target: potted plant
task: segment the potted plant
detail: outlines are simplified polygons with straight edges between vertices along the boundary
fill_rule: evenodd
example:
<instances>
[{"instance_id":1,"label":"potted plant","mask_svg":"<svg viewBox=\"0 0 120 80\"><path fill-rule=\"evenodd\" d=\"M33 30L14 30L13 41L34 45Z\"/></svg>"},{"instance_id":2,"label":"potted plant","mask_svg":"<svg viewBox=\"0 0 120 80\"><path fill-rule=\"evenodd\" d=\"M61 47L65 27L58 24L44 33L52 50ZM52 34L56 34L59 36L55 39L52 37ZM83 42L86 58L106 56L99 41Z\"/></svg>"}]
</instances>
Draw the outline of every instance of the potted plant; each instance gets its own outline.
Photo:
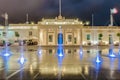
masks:
<instances>
[{"instance_id":1,"label":"potted plant","mask_svg":"<svg viewBox=\"0 0 120 80\"><path fill-rule=\"evenodd\" d=\"M100 41L99 44L101 45L102 44L102 40L103 34L101 32L98 36L98 40Z\"/></svg>"},{"instance_id":2,"label":"potted plant","mask_svg":"<svg viewBox=\"0 0 120 80\"><path fill-rule=\"evenodd\" d=\"M18 32L15 32L15 38L16 36L18 41L19 36L20 36Z\"/></svg>"},{"instance_id":3,"label":"potted plant","mask_svg":"<svg viewBox=\"0 0 120 80\"><path fill-rule=\"evenodd\" d=\"M120 33L117 33L118 39L119 37L119 43L120 41Z\"/></svg>"}]
</instances>

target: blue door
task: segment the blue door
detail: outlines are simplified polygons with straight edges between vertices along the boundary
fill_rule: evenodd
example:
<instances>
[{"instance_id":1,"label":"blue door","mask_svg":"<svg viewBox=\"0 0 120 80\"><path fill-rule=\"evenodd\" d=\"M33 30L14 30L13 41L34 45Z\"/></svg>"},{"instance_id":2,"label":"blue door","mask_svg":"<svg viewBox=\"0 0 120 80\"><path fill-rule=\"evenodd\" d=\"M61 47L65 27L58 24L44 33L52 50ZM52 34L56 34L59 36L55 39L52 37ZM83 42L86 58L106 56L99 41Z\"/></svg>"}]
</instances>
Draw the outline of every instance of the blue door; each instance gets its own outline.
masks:
<instances>
[{"instance_id":1,"label":"blue door","mask_svg":"<svg viewBox=\"0 0 120 80\"><path fill-rule=\"evenodd\" d=\"M64 34L60 33L58 35L58 44L63 44L63 35Z\"/></svg>"}]
</instances>

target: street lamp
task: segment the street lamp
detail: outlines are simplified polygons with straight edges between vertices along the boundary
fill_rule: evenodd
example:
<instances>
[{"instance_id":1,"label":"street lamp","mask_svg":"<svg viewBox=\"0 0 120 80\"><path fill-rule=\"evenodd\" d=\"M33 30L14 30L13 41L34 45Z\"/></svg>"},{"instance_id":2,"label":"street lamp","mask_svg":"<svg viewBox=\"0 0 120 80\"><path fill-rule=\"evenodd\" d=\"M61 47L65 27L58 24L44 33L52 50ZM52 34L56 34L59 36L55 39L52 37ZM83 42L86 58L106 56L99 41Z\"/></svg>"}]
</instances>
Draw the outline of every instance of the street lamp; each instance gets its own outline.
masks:
<instances>
[{"instance_id":1,"label":"street lamp","mask_svg":"<svg viewBox=\"0 0 120 80\"><path fill-rule=\"evenodd\" d=\"M90 22L89 21L83 22L81 20L80 24L86 26L90 24Z\"/></svg>"},{"instance_id":2,"label":"street lamp","mask_svg":"<svg viewBox=\"0 0 120 80\"><path fill-rule=\"evenodd\" d=\"M91 23L88 21L86 21L85 24L88 25Z\"/></svg>"}]
</instances>

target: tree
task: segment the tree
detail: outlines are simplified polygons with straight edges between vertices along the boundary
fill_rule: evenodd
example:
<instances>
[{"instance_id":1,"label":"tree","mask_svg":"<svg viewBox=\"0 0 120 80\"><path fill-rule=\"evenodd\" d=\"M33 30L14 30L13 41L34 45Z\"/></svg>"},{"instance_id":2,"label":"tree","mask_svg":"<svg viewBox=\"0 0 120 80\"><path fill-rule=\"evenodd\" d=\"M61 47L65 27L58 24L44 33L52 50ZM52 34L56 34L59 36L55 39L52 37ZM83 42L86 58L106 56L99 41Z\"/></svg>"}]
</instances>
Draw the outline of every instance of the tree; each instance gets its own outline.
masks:
<instances>
[{"instance_id":1,"label":"tree","mask_svg":"<svg viewBox=\"0 0 120 80\"><path fill-rule=\"evenodd\" d=\"M18 32L15 32L15 37L19 38L19 36L20 36Z\"/></svg>"},{"instance_id":2,"label":"tree","mask_svg":"<svg viewBox=\"0 0 120 80\"><path fill-rule=\"evenodd\" d=\"M99 36L99 40L102 40L103 34L101 33L97 36Z\"/></svg>"},{"instance_id":3,"label":"tree","mask_svg":"<svg viewBox=\"0 0 120 80\"><path fill-rule=\"evenodd\" d=\"M119 38L119 43L120 41L120 33L117 33L117 35Z\"/></svg>"}]
</instances>

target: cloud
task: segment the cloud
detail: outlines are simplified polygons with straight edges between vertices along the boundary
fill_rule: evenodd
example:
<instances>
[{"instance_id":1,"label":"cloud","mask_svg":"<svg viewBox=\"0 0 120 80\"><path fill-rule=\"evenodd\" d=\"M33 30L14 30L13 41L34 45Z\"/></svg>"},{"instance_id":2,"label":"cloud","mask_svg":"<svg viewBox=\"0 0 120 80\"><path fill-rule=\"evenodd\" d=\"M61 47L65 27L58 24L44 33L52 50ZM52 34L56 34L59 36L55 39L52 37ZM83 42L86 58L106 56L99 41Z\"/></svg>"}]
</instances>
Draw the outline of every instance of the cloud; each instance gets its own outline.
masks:
<instances>
[{"instance_id":1,"label":"cloud","mask_svg":"<svg viewBox=\"0 0 120 80\"><path fill-rule=\"evenodd\" d=\"M58 16L58 0L0 0L0 14L3 14L4 12L8 12L9 16L9 21L14 23L15 22L25 22L25 14L28 13L29 13L29 17L31 18L28 19L36 21L40 20L40 18L45 17L50 17L54 18L54 17ZM96 17L95 16L96 21L96 25L104 25L101 23L103 23L109 19L109 9L115 6L115 7L120 8L120 4L119 6L120 0L62 0L62 15L68 18L73 17L77 17L83 20L90 20L91 18L91 14L94 13ZM99 22L100 21L102 22Z\"/></svg>"}]
</instances>

